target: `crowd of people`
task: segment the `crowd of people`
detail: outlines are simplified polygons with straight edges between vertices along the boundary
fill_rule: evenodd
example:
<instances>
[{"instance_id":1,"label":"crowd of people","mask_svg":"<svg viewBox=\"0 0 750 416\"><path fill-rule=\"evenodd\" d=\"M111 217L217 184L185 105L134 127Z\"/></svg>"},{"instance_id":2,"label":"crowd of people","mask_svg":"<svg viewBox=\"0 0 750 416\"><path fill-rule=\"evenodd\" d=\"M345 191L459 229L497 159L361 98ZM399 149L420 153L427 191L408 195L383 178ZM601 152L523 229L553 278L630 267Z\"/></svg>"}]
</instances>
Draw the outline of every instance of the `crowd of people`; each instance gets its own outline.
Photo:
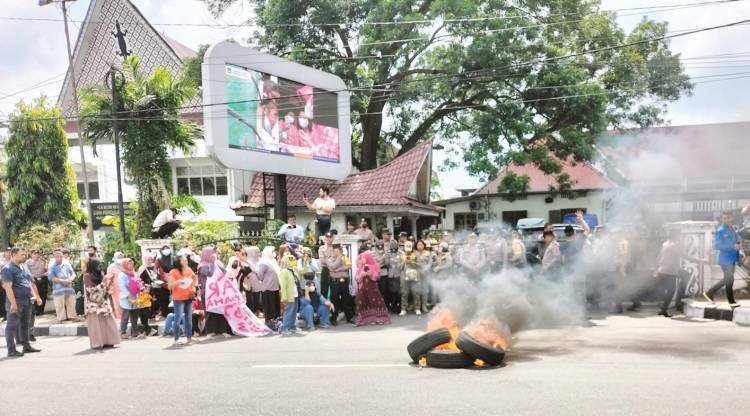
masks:
<instances>
[{"instance_id":1,"label":"crowd of people","mask_svg":"<svg viewBox=\"0 0 750 416\"><path fill-rule=\"evenodd\" d=\"M56 250L47 263L36 249L27 260L24 248L8 249L2 259L3 315L8 317L5 331L9 357L17 357L40 350L32 346L34 317L43 313L50 284L57 322L86 320L91 348L110 348L129 338L144 338L158 334L153 322L164 320L164 336L172 336L177 344L195 344L200 337L279 334L294 335L338 325L341 318L357 326L390 324L392 315L425 314L445 296L439 288L457 277L475 283L487 276L516 270L533 279L570 283L578 286L583 302L596 309L603 303L614 312L623 312L623 302L632 302L629 309L638 309L643 289L656 290L662 302L660 314L666 317L676 291L678 309L685 290L682 261L706 262L710 260L691 257L682 250L677 231L671 231L656 257L649 282L633 284L633 260L643 261L644 253L633 253L627 229L590 230L579 214L580 228L566 227L564 240L558 243L554 228L546 228L538 240L530 242L518 231L491 230L470 234L458 241L450 232L432 236L425 230L420 239L402 232L395 239L388 228L375 235L364 218L356 229L351 223L340 236L334 229L325 233L314 257L313 248L304 246L293 215L278 233L286 241L279 246L258 247L232 243L231 254L225 261L214 247L204 247L199 254L185 246L175 253L170 245L144 255L138 263L118 252L107 266L92 245L81 261L83 318L76 313L75 271L68 251ZM733 296L734 267L743 257L739 236L732 225L732 213L725 213L713 241L725 278L703 294L710 302L717 291L724 287L729 304L737 306ZM213 297L219 293L217 279L223 279L221 292L236 293L241 304L232 315L214 307ZM353 245L337 244L337 240L358 240L359 253L350 253ZM246 324L234 322L238 312Z\"/></svg>"}]
</instances>

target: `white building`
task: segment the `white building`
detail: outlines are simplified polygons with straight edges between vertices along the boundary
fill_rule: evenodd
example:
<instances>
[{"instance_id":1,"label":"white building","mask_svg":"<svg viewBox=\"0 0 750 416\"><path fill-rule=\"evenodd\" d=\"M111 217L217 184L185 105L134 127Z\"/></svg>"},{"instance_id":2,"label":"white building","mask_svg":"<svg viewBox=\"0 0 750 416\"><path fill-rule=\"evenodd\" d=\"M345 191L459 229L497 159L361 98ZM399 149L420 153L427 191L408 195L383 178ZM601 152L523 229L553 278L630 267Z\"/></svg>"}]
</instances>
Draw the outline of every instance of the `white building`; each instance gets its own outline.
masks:
<instances>
[{"instance_id":1,"label":"white building","mask_svg":"<svg viewBox=\"0 0 750 416\"><path fill-rule=\"evenodd\" d=\"M550 191L550 187L556 185L556 180L530 164L523 166L512 165L501 169L497 176L478 189L464 196L435 202L436 205L445 207L442 227L447 230L461 231L474 229L477 225L488 224L507 227L514 227L520 218L542 218L551 223L561 223L565 214L571 214L580 209L589 214L596 214L601 224L608 219L608 207L618 186L588 163L563 163L564 172L569 173L572 186L571 191L565 194L557 194ZM527 175L529 179L527 192L517 195L512 195L498 190L498 186L509 171L519 175Z\"/></svg>"},{"instance_id":2,"label":"white building","mask_svg":"<svg viewBox=\"0 0 750 416\"><path fill-rule=\"evenodd\" d=\"M79 91L87 85L102 84L111 64L117 66L123 59L115 53L118 49L117 40L111 33L118 21L123 31L127 31L126 39L128 50L139 58L143 73L149 73L158 67L167 68L175 77L180 75L184 58L195 56L195 51L156 31L134 5L129 0L92 0L75 46L74 55L74 69ZM210 160L203 139L197 141L191 155L185 155L178 151L172 152L172 183L168 184L174 193L189 193L197 197L205 206L206 212L198 217L185 219L209 219L227 221L242 221L230 207L230 202L242 199L250 185L250 172L225 169ZM97 144L97 156L90 145L84 145L90 193L95 213L95 227L104 215L117 213L117 182L114 144L110 141ZM65 124L70 140L69 157L77 173L79 197L84 198L83 173L79 149L76 122L70 121ZM67 117L73 116L72 85L67 75L57 102ZM126 202L135 199L135 189L125 176L123 186L123 197ZM183 114L186 119L202 124L202 113L200 106ZM190 104L200 105L200 97L196 97Z\"/></svg>"}]
</instances>

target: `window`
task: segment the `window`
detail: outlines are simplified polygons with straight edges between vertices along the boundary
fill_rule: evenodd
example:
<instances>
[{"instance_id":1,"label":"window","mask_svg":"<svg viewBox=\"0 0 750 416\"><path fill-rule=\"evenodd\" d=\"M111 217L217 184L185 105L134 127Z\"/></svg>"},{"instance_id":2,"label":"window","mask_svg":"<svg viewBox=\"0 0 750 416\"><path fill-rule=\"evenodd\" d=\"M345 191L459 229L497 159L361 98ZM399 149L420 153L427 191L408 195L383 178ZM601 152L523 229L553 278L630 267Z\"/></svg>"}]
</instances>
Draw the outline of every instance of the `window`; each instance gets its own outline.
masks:
<instances>
[{"instance_id":1,"label":"window","mask_svg":"<svg viewBox=\"0 0 750 416\"><path fill-rule=\"evenodd\" d=\"M476 227L477 221L477 217L476 213L455 213L454 216L454 228L456 231L467 230L472 230Z\"/></svg>"},{"instance_id":2,"label":"window","mask_svg":"<svg viewBox=\"0 0 750 416\"><path fill-rule=\"evenodd\" d=\"M190 194L196 196L228 195L228 182L226 169L214 165L204 166L184 166L176 167L175 174L177 181L177 194Z\"/></svg>"},{"instance_id":3,"label":"window","mask_svg":"<svg viewBox=\"0 0 750 416\"><path fill-rule=\"evenodd\" d=\"M516 211L502 211L502 220L504 224L506 224L512 228L515 228L517 225L519 219L528 218L528 214L526 210L520 210Z\"/></svg>"},{"instance_id":4,"label":"window","mask_svg":"<svg viewBox=\"0 0 750 416\"><path fill-rule=\"evenodd\" d=\"M99 193L99 187L98 182L89 181L88 186L89 184L89 195L90 199L94 200L98 200L100 198ZM85 187L83 182L77 182L77 193L80 200L85 200Z\"/></svg>"}]
</instances>

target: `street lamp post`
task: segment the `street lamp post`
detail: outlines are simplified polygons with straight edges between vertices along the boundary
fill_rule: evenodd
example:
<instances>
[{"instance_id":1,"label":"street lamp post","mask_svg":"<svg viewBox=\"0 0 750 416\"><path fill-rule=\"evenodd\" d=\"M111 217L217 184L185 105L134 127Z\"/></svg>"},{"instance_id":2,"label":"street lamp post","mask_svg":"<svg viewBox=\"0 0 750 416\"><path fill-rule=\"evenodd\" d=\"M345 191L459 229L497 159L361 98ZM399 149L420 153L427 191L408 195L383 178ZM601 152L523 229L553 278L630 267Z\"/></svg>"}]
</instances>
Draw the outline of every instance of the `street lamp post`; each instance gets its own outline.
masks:
<instances>
[{"instance_id":1,"label":"street lamp post","mask_svg":"<svg viewBox=\"0 0 750 416\"><path fill-rule=\"evenodd\" d=\"M42 6L57 2L61 3L62 7L64 25L68 59L68 75L70 78L72 90L72 96L78 141L83 177L85 201L88 218L87 225L87 237L91 245L95 244L93 232L93 225L94 217L90 198L88 174L85 158L83 139L80 130L79 109L77 85L74 68L73 55L70 41L67 14L67 7L66 3L74 0L39 0L39 5Z\"/></svg>"}]
</instances>

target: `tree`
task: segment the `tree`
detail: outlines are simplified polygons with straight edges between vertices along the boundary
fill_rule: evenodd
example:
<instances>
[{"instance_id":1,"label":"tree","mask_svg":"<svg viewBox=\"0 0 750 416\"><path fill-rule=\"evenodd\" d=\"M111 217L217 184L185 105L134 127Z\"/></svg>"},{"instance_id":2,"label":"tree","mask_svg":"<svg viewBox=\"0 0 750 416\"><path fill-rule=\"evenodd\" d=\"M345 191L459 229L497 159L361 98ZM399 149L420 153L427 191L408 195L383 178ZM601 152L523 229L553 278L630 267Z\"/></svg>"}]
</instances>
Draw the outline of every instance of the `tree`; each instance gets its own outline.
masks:
<instances>
[{"instance_id":1,"label":"tree","mask_svg":"<svg viewBox=\"0 0 750 416\"><path fill-rule=\"evenodd\" d=\"M254 5L257 29L250 41L273 54L339 75L351 89L354 161L360 169L376 168L385 145L396 145L402 154L427 138L434 138L462 155L471 174L484 178L496 175L499 167L511 162L532 163L563 180L559 160L571 157L578 161L591 158L593 139L606 129L633 126L646 127L663 122L666 104L693 89L677 55L670 51L666 24L644 19L628 34L617 24L615 13L601 12L599 0L476 0L454 1L414 0L362 0L352 1L332 0L203 0L217 16L239 1Z\"/></svg>"},{"instance_id":2,"label":"tree","mask_svg":"<svg viewBox=\"0 0 750 416\"><path fill-rule=\"evenodd\" d=\"M5 149L7 156L7 213L9 220L10 235L15 235L34 225L44 225L73 221L81 225L85 224L84 214L77 205L78 201L74 169L68 160L68 141L63 126L60 109L47 105L46 99L42 97L33 101L30 105L20 101L10 119L9 135Z\"/></svg>"},{"instance_id":3,"label":"tree","mask_svg":"<svg viewBox=\"0 0 750 416\"><path fill-rule=\"evenodd\" d=\"M183 62L183 70L184 76L198 86L202 86L202 65L206 52L210 45L204 44L200 44L196 56L186 58Z\"/></svg>"},{"instance_id":4,"label":"tree","mask_svg":"<svg viewBox=\"0 0 750 416\"><path fill-rule=\"evenodd\" d=\"M180 111L196 93L195 85L183 76L178 79L173 78L166 68L157 68L149 76L140 71L138 57L130 56L124 61L123 70L126 80L119 93L117 114L122 146L122 159L125 172L133 179L137 192L136 232L138 236L147 236L150 232L152 221L159 212L170 204L169 192L164 184L171 184L171 172L168 153L174 148L189 153L201 131L196 125L180 119ZM111 138L112 132L112 105L111 92L102 86L93 85L84 88L81 95L82 109L82 129L84 137L92 142L95 150L98 141Z\"/></svg>"}]
</instances>

